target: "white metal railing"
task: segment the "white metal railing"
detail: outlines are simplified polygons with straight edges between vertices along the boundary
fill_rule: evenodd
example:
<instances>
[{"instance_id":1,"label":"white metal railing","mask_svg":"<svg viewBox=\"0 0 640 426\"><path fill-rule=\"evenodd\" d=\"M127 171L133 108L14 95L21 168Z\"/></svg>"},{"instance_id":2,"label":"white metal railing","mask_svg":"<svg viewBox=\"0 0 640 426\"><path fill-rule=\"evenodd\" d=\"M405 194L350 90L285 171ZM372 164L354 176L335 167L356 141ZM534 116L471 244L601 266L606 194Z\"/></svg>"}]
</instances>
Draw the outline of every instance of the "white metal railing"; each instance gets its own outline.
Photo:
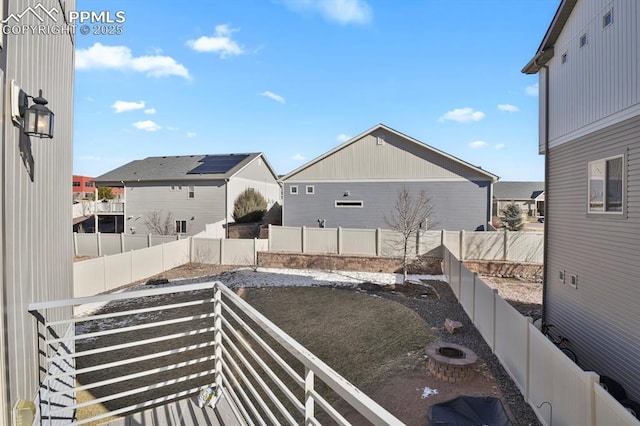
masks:
<instances>
[{"instance_id":1,"label":"white metal railing","mask_svg":"<svg viewBox=\"0 0 640 426\"><path fill-rule=\"evenodd\" d=\"M203 387L212 386L229 401L239 420L249 425L294 424L317 424L329 418L342 425L350 424L348 420L356 412L375 425L403 424L267 319L219 281L199 284L172 286L65 300L31 304L27 309L36 317L41 383L38 399L38 419L42 425L70 424L77 425L104 421L113 416L123 416L178 399L197 395ZM318 390L318 382L322 382L341 398L331 401ZM83 310L85 314L74 316L69 315L71 308Z\"/></svg>"},{"instance_id":2,"label":"white metal railing","mask_svg":"<svg viewBox=\"0 0 640 426\"><path fill-rule=\"evenodd\" d=\"M102 202L104 201L95 201L95 209L97 213L124 213L124 202L112 201Z\"/></svg>"}]
</instances>

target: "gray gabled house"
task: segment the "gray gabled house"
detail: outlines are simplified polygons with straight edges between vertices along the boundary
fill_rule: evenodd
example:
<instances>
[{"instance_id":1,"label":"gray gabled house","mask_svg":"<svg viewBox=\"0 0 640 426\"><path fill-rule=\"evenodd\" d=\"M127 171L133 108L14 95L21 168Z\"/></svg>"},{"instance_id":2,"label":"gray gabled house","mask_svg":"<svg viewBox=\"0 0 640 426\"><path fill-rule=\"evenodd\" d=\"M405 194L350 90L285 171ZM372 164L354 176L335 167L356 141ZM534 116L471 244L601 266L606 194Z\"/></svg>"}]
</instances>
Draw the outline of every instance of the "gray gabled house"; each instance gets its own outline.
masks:
<instances>
[{"instance_id":1,"label":"gray gabled house","mask_svg":"<svg viewBox=\"0 0 640 426\"><path fill-rule=\"evenodd\" d=\"M539 181L533 182L507 181L499 181L494 184L493 191L493 211L495 216L501 216L501 212L508 204L515 204L520 207L523 215L530 218L544 217L544 182Z\"/></svg>"},{"instance_id":2,"label":"gray gabled house","mask_svg":"<svg viewBox=\"0 0 640 426\"><path fill-rule=\"evenodd\" d=\"M431 200L434 208L434 214L426 228L435 229L466 230L484 230L491 219L492 184L499 178L495 175L383 125L379 124L282 177L284 195L283 210L283 226L367 228L388 228L383 216L391 214L399 190L406 188L415 194L424 189Z\"/></svg>"},{"instance_id":3,"label":"gray gabled house","mask_svg":"<svg viewBox=\"0 0 640 426\"><path fill-rule=\"evenodd\" d=\"M157 220L164 222L170 214L170 232L185 235L193 235L205 230L206 225L217 224L221 226L233 221L233 212L234 202L238 195L247 188L251 188L264 196L268 203L268 209L280 201L280 186L277 180L277 176L262 153L250 153L246 154L226 154L147 157L146 159L133 161L100 176L95 179L97 187L107 186L124 188L124 210L122 214L125 233L145 234L154 232L145 225L154 215L159 216Z\"/></svg>"},{"instance_id":4,"label":"gray gabled house","mask_svg":"<svg viewBox=\"0 0 640 426\"><path fill-rule=\"evenodd\" d=\"M545 154L546 175L544 318L569 339L582 367L610 377L623 384L630 399L640 401L640 277L640 37L640 2L625 0L563 0L535 55L522 71L528 74L538 74L540 94L540 153Z\"/></svg>"}]
</instances>

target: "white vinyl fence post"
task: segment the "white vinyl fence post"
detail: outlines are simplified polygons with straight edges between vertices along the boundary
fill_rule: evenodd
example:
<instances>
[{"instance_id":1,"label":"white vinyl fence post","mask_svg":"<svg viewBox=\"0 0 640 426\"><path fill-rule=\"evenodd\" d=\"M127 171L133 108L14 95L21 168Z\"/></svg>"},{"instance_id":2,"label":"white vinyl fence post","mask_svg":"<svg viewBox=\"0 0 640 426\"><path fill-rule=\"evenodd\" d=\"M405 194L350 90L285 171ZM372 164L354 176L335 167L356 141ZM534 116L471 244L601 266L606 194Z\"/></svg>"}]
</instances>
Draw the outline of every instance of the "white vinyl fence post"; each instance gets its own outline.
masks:
<instances>
[{"instance_id":1,"label":"white vinyl fence post","mask_svg":"<svg viewBox=\"0 0 640 426\"><path fill-rule=\"evenodd\" d=\"M303 226L301 229L301 249L302 253L305 253L306 251L306 226Z\"/></svg>"},{"instance_id":2,"label":"white vinyl fence post","mask_svg":"<svg viewBox=\"0 0 640 426\"><path fill-rule=\"evenodd\" d=\"M381 230L380 228L376 228L376 256L380 256L381 254L381 247L382 243Z\"/></svg>"},{"instance_id":3,"label":"white vinyl fence post","mask_svg":"<svg viewBox=\"0 0 640 426\"><path fill-rule=\"evenodd\" d=\"M97 243L97 248L98 256L102 256L102 250L101 237L101 233L99 232L96 233Z\"/></svg>"},{"instance_id":4,"label":"white vinyl fence post","mask_svg":"<svg viewBox=\"0 0 640 426\"><path fill-rule=\"evenodd\" d=\"M508 238L509 233L506 227L505 226L504 232L503 245L503 261L507 261L508 259L508 242L509 236Z\"/></svg>"},{"instance_id":5,"label":"white vinyl fence post","mask_svg":"<svg viewBox=\"0 0 640 426\"><path fill-rule=\"evenodd\" d=\"M337 239L336 243L337 250L337 254L342 254L343 233L342 228L343 227L338 227L337 230Z\"/></svg>"}]
</instances>

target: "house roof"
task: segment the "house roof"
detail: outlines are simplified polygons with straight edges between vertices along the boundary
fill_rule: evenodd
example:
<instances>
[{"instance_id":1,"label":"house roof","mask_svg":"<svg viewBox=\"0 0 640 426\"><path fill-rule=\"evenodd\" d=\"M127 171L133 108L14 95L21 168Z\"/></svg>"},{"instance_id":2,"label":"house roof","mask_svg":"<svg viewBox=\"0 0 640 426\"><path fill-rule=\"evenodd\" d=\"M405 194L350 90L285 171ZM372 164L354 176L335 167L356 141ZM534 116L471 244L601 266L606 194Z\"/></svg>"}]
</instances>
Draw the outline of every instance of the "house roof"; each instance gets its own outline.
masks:
<instances>
[{"instance_id":1,"label":"house roof","mask_svg":"<svg viewBox=\"0 0 640 426\"><path fill-rule=\"evenodd\" d=\"M121 187L122 182L179 181L219 180L231 178L255 159L261 157L276 180L277 176L262 153L235 154L193 155L148 157L142 160L135 160L95 178L96 184L114 184Z\"/></svg>"},{"instance_id":2,"label":"house roof","mask_svg":"<svg viewBox=\"0 0 640 426\"><path fill-rule=\"evenodd\" d=\"M562 0L546 33L535 55L521 71L526 74L536 74L554 55L554 46L578 0Z\"/></svg>"},{"instance_id":3,"label":"house roof","mask_svg":"<svg viewBox=\"0 0 640 426\"><path fill-rule=\"evenodd\" d=\"M494 183L493 190L493 196L495 199L514 200L522 200L535 199L544 193L544 182L541 181L537 182L524 182L503 181Z\"/></svg>"},{"instance_id":4,"label":"house roof","mask_svg":"<svg viewBox=\"0 0 640 426\"><path fill-rule=\"evenodd\" d=\"M362 138L380 129L387 131L405 139L406 140L415 144L421 148L437 154L449 159L480 174L488 177L493 181L497 181L499 177L485 170L478 166L475 166L458 158L439 150L389 127L383 124L378 124L372 128L352 138L340 145L320 156L295 169L281 178L281 181L285 181L306 169L350 145L356 142Z\"/></svg>"}]
</instances>

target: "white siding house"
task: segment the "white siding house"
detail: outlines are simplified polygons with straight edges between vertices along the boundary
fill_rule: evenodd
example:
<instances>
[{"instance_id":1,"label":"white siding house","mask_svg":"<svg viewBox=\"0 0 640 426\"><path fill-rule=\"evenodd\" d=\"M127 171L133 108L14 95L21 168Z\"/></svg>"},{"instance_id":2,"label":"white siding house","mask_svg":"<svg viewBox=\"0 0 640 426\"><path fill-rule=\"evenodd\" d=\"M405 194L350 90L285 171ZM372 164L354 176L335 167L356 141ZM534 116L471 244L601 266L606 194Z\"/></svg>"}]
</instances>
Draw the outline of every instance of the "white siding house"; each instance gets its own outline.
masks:
<instances>
[{"instance_id":1,"label":"white siding house","mask_svg":"<svg viewBox=\"0 0 640 426\"><path fill-rule=\"evenodd\" d=\"M567 337L578 356L580 366L610 377L623 384L630 399L640 401L640 365L637 360L640 349L640 256L640 96L640 2L625 0L563 0L535 56L522 71L529 74L539 73L540 101L540 151L546 154L546 245L545 260L544 311L545 320L556 326L561 334Z\"/></svg>"},{"instance_id":2,"label":"white siding house","mask_svg":"<svg viewBox=\"0 0 640 426\"><path fill-rule=\"evenodd\" d=\"M0 160L0 285L0 331L0 424L13 425L12 409L19 400L34 401L39 387L38 352L34 318L26 311L27 304L39 301L68 298L72 296L72 240L69 227L72 169L74 46L74 34L44 35L32 34L28 31L19 34L2 35L0 53L0 101L2 105ZM55 125L52 139L24 135L22 125L13 121L13 113L17 103L18 88L35 98L41 88L43 97L48 100L47 106L55 115ZM12 15L20 17L20 25L35 26L40 23L33 13L22 13L30 7L41 6L59 17L75 7L75 0L60 2L56 0L14 0L3 2L0 8L2 20ZM44 25L54 25L53 20Z\"/></svg>"}]
</instances>

